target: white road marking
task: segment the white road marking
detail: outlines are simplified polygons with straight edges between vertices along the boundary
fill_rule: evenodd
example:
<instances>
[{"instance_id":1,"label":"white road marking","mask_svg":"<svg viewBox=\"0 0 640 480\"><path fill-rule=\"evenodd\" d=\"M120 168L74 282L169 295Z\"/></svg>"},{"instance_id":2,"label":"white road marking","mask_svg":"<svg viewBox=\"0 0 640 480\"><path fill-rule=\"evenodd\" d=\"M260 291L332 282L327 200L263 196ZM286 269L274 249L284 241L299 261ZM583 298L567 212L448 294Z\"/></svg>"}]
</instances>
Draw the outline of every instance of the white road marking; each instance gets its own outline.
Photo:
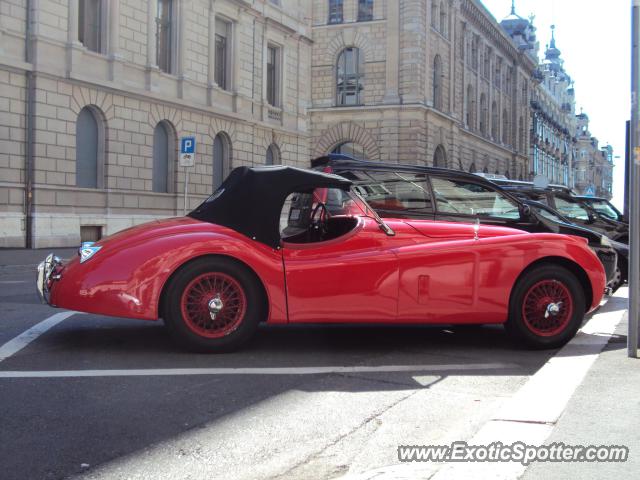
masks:
<instances>
[{"instance_id":1,"label":"white road marking","mask_svg":"<svg viewBox=\"0 0 640 480\"><path fill-rule=\"evenodd\" d=\"M610 308L609 311L596 313L582 328L573 340L566 345L537 372L511 397L500 408L493 419L488 422L467 442L471 445L487 445L499 441L506 445L519 441L531 445L542 445L549 436L576 389L582 382L587 373L611 337L624 315L624 308ZM515 480L522 476L527 468L519 463L503 463L486 462L482 463L464 463L446 464L430 480L444 480L464 478L503 480ZM608 301L623 304L621 294L617 294Z\"/></svg>"},{"instance_id":2,"label":"white road marking","mask_svg":"<svg viewBox=\"0 0 640 480\"><path fill-rule=\"evenodd\" d=\"M0 362L10 357L25 347L41 335L62 321L79 312L71 311L64 311L55 314L40 322L6 343L0 347Z\"/></svg>"},{"instance_id":3,"label":"white road marking","mask_svg":"<svg viewBox=\"0 0 640 480\"><path fill-rule=\"evenodd\" d=\"M309 375L333 373L373 373L396 372L435 372L479 370L501 370L518 368L518 364L498 363L486 363L482 364L453 364L431 365L394 365L372 366L328 366L306 367L221 368L172 368L162 369L82 370L20 371L0 371L0 378L62 378L95 377L155 376L214 375Z\"/></svg>"},{"instance_id":4,"label":"white road marking","mask_svg":"<svg viewBox=\"0 0 640 480\"><path fill-rule=\"evenodd\" d=\"M18 284L27 283L31 283L31 282L26 280L10 281L6 280L8 281L0 281L0 284Z\"/></svg>"}]
</instances>

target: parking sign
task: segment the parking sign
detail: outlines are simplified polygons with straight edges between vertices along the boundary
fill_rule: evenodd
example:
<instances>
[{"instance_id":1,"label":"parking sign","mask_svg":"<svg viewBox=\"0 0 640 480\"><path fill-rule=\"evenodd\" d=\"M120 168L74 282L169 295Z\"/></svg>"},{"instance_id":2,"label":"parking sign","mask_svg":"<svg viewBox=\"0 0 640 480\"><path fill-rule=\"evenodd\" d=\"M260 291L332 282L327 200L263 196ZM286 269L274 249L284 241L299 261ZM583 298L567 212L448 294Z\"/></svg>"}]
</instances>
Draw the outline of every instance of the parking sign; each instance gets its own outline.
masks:
<instances>
[{"instance_id":1,"label":"parking sign","mask_svg":"<svg viewBox=\"0 0 640 480\"><path fill-rule=\"evenodd\" d=\"M180 141L180 157L179 162L181 167L193 167L195 162L196 142L195 137L191 136L192 137L182 137Z\"/></svg>"}]
</instances>

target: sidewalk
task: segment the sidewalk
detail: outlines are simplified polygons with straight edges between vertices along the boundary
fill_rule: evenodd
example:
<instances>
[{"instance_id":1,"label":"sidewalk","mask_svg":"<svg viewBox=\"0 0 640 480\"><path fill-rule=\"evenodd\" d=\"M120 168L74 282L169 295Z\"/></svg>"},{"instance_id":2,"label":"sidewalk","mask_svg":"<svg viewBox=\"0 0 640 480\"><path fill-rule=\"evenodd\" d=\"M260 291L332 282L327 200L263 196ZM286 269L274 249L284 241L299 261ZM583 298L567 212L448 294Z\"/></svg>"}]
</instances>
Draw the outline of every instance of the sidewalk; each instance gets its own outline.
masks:
<instances>
[{"instance_id":1,"label":"sidewalk","mask_svg":"<svg viewBox=\"0 0 640 480\"><path fill-rule=\"evenodd\" d=\"M47 248L45 249L0 249L0 267L11 266L32 266L35 268L48 254L52 252L56 255L64 259L69 258L77 252L77 248Z\"/></svg>"},{"instance_id":2,"label":"sidewalk","mask_svg":"<svg viewBox=\"0 0 640 480\"><path fill-rule=\"evenodd\" d=\"M628 359L626 347L627 313L625 318L618 326L614 335L599 356L582 383L574 393L563 414L545 443L561 442L573 445L620 445L629 447L629 460L623 463L533 463L521 478L525 480L541 480L551 478L558 480L620 478L637 478L640 474L640 359ZM626 299L616 299L616 308L626 309Z\"/></svg>"}]
</instances>

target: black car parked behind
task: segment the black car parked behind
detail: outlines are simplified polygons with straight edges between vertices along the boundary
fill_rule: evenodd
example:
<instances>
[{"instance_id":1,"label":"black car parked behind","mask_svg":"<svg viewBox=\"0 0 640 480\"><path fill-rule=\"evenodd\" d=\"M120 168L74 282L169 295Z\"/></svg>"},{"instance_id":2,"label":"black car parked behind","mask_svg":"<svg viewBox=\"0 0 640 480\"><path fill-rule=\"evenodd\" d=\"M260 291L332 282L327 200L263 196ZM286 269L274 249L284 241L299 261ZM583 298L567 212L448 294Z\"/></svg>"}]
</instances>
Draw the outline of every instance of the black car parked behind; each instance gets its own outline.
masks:
<instances>
[{"instance_id":1,"label":"black car parked behind","mask_svg":"<svg viewBox=\"0 0 640 480\"><path fill-rule=\"evenodd\" d=\"M532 232L560 233L585 237L604 265L608 281L614 280L617 264L617 254L603 235L568 223L549 221L519 199L485 179L469 173L447 169L414 165L389 164L359 160L342 154L331 154L312 161L312 168L341 175L354 181L355 187L380 216L394 218L414 218L473 223L477 220L484 224L510 227Z\"/></svg>"}]
</instances>

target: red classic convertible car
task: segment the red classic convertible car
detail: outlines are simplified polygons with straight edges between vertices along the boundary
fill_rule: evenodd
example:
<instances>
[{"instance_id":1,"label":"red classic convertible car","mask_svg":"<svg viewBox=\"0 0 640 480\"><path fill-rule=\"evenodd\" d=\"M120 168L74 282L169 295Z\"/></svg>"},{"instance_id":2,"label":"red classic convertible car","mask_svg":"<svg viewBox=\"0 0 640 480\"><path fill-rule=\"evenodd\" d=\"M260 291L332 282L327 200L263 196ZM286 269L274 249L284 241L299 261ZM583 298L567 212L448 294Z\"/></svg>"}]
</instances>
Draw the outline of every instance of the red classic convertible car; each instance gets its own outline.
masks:
<instances>
[{"instance_id":1,"label":"red classic convertible car","mask_svg":"<svg viewBox=\"0 0 640 480\"><path fill-rule=\"evenodd\" d=\"M566 343L577 331L585 313L599 306L605 285L604 267L582 238L549 234L533 234L502 227L421 220L382 220L351 187L351 182L340 176L283 166L270 167L238 167L209 199L186 217L152 222L125 230L93 244L83 244L77 256L65 264L51 254L39 267L38 288L43 298L53 306L97 314L151 320L162 318L175 339L192 350L217 352L237 348L254 334L260 322L279 324L294 323L504 324L508 332L522 343L535 348L553 348Z\"/></svg>"}]
</instances>

